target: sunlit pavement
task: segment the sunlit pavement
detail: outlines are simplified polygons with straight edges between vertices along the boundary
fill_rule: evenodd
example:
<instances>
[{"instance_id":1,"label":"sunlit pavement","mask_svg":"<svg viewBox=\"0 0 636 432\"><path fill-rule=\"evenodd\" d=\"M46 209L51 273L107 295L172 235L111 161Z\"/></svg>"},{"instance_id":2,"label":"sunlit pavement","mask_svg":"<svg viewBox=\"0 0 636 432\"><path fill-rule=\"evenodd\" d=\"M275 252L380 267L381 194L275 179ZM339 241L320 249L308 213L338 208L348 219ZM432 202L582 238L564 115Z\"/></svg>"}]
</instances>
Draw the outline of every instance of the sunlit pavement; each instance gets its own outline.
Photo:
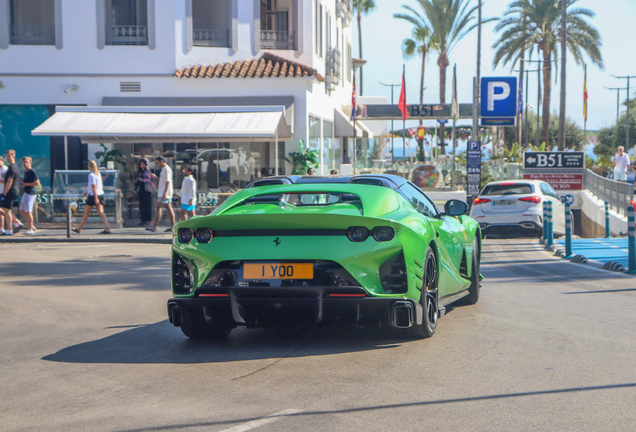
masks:
<instances>
[{"instance_id":1,"label":"sunlit pavement","mask_svg":"<svg viewBox=\"0 0 636 432\"><path fill-rule=\"evenodd\" d=\"M166 301L169 297L169 245L65 244L3 244L0 269L0 430L108 431L117 430L252 430L264 431L403 430L633 430L636 423L636 335L636 278L563 261L537 249L535 240L485 240L482 271L485 278L479 304L454 308L440 321L436 335L430 340L404 341L376 328L318 328L302 334L286 334L271 330L235 330L227 341L217 343L191 342L166 321Z\"/></svg>"}]
</instances>

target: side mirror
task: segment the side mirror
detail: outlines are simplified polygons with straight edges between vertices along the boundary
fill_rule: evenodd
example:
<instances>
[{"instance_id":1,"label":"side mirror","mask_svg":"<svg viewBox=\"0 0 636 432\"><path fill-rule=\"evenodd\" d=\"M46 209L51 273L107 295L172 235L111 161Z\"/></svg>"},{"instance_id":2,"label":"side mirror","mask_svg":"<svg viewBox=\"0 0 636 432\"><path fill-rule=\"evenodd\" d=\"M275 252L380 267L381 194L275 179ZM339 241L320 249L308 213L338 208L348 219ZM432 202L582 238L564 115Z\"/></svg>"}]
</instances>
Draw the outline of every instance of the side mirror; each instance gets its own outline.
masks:
<instances>
[{"instance_id":1,"label":"side mirror","mask_svg":"<svg viewBox=\"0 0 636 432\"><path fill-rule=\"evenodd\" d=\"M463 216L466 212L468 207L466 203L459 200L453 199L446 202L444 206L445 215L452 216Z\"/></svg>"}]
</instances>

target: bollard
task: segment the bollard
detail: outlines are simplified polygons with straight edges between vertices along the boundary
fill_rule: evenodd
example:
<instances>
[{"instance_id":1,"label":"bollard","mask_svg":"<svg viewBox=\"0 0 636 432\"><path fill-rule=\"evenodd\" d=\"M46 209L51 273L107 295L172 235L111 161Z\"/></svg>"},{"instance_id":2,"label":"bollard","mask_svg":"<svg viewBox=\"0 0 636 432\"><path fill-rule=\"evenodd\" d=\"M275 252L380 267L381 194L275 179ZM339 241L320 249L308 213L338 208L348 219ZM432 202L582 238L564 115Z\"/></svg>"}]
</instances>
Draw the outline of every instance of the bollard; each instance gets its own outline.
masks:
<instances>
[{"instance_id":1,"label":"bollard","mask_svg":"<svg viewBox=\"0 0 636 432\"><path fill-rule=\"evenodd\" d=\"M548 249L552 246L554 242L553 229L553 222L552 205L551 201L548 201L547 212L548 227L547 228L547 238L546 247L544 248Z\"/></svg>"},{"instance_id":2,"label":"bollard","mask_svg":"<svg viewBox=\"0 0 636 432\"><path fill-rule=\"evenodd\" d=\"M565 221L566 225L565 240L565 254L564 258L568 259L572 258L572 233L571 214L570 203L566 201L565 206Z\"/></svg>"},{"instance_id":3,"label":"bollard","mask_svg":"<svg viewBox=\"0 0 636 432\"><path fill-rule=\"evenodd\" d=\"M629 206L627 210L628 214L628 271L625 273L632 274L636 274L636 231L634 215L634 206Z\"/></svg>"},{"instance_id":4,"label":"bollard","mask_svg":"<svg viewBox=\"0 0 636 432\"><path fill-rule=\"evenodd\" d=\"M67 207L67 238L71 239L71 217L72 211L70 203L69 203Z\"/></svg>"},{"instance_id":5,"label":"bollard","mask_svg":"<svg viewBox=\"0 0 636 432\"><path fill-rule=\"evenodd\" d=\"M543 232L541 240L541 243L544 244L547 240L547 205L548 201L543 201Z\"/></svg>"},{"instance_id":6,"label":"bollard","mask_svg":"<svg viewBox=\"0 0 636 432\"><path fill-rule=\"evenodd\" d=\"M611 238L610 224L609 209L609 202L605 200L605 238Z\"/></svg>"}]
</instances>

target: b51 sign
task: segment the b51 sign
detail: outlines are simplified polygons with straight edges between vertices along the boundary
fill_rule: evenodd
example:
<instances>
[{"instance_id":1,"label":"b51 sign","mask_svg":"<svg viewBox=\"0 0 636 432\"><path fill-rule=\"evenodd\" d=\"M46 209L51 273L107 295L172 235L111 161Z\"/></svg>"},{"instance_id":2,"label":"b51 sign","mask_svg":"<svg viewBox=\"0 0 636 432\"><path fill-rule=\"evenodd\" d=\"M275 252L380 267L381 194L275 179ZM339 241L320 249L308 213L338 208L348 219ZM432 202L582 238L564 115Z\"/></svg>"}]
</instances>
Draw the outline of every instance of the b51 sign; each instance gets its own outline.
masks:
<instances>
[{"instance_id":1,"label":"b51 sign","mask_svg":"<svg viewBox=\"0 0 636 432\"><path fill-rule=\"evenodd\" d=\"M581 169L585 167L585 161L584 152L524 152L524 168L554 169L579 168Z\"/></svg>"}]
</instances>

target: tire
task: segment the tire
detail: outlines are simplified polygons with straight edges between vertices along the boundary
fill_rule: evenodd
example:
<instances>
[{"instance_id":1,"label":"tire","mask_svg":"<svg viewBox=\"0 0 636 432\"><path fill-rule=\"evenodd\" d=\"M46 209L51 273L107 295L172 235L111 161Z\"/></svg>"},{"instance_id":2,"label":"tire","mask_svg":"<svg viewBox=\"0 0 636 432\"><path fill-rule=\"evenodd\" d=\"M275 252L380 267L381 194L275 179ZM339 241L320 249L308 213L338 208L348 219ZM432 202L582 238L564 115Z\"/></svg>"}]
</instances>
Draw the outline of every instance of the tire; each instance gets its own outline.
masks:
<instances>
[{"instance_id":1,"label":"tire","mask_svg":"<svg viewBox=\"0 0 636 432\"><path fill-rule=\"evenodd\" d=\"M480 293L480 259L479 242L475 237L473 248L474 247L473 259L472 260L471 284L468 289L469 295L465 297L463 303L468 305L472 305L477 303L479 299Z\"/></svg>"},{"instance_id":2,"label":"tire","mask_svg":"<svg viewBox=\"0 0 636 432\"><path fill-rule=\"evenodd\" d=\"M230 327L220 327L211 325L206 322L200 311L183 314L182 319L182 324L180 328L183 334L190 339L201 340L218 340L226 338L233 329Z\"/></svg>"},{"instance_id":3,"label":"tire","mask_svg":"<svg viewBox=\"0 0 636 432\"><path fill-rule=\"evenodd\" d=\"M439 301L438 290L439 274L436 257L431 247L429 247L426 256L424 270L424 277L420 302L424 310L423 318L421 326L414 322L413 327L406 329L399 329L401 334L405 337L416 339L430 338L435 333L439 314Z\"/></svg>"}]
</instances>

